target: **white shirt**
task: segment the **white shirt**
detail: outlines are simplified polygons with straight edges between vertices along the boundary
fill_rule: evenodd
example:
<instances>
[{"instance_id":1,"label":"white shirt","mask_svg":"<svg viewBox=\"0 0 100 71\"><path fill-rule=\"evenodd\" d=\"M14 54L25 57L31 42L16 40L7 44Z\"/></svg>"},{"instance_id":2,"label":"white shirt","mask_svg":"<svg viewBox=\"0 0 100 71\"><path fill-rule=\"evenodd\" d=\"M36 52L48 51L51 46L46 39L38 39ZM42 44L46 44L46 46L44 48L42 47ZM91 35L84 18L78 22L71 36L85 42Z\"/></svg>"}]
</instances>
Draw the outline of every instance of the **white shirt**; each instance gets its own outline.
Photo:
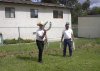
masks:
<instances>
[{"instance_id":1,"label":"white shirt","mask_svg":"<svg viewBox=\"0 0 100 71\"><path fill-rule=\"evenodd\" d=\"M72 35L73 33L72 29L67 29L69 30L64 30L62 34L64 35L64 39L72 39Z\"/></svg>"},{"instance_id":2,"label":"white shirt","mask_svg":"<svg viewBox=\"0 0 100 71\"><path fill-rule=\"evenodd\" d=\"M36 40L42 41L45 40L40 37L43 36L44 32L44 30L38 29L36 32Z\"/></svg>"}]
</instances>

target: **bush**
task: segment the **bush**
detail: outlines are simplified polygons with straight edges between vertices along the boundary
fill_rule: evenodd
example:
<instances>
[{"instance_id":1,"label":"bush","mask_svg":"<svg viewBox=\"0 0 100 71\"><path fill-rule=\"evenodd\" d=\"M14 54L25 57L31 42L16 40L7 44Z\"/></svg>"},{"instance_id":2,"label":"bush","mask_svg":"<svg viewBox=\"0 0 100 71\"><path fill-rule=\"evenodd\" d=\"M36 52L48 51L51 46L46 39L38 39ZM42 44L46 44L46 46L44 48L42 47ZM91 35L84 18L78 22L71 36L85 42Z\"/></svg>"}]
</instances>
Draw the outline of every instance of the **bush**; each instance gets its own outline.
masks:
<instances>
[{"instance_id":1,"label":"bush","mask_svg":"<svg viewBox=\"0 0 100 71\"><path fill-rule=\"evenodd\" d=\"M25 39L19 38L17 39L6 39L4 40L4 44L10 44L23 43L30 43L35 41L30 39Z\"/></svg>"},{"instance_id":2,"label":"bush","mask_svg":"<svg viewBox=\"0 0 100 71\"><path fill-rule=\"evenodd\" d=\"M6 39L2 42L5 44L15 44L19 42L15 39Z\"/></svg>"}]
</instances>

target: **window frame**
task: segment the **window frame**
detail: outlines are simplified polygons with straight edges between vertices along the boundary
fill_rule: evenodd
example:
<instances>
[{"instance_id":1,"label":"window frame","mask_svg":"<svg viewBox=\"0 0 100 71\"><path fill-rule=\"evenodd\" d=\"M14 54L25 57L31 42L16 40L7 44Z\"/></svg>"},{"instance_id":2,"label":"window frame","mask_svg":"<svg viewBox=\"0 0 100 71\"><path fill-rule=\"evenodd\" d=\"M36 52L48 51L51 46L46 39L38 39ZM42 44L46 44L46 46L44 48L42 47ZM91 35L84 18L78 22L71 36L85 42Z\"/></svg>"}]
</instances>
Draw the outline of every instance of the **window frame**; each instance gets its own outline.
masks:
<instances>
[{"instance_id":1,"label":"window frame","mask_svg":"<svg viewBox=\"0 0 100 71\"><path fill-rule=\"evenodd\" d=\"M54 18L58 19L56 18L60 19L59 18L63 19L63 11L57 10L53 10L53 18Z\"/></svg>"},{"instance_id":2,"label":"window frame","mask_svg":"<svg viewBox=\"0 0 100 71\"><path fill-rule=\"evenodd\" d=\"M15 8L13 7L5 7L5 18L15 18Z\"/></svg>"},{"instance_id":3,"label":"window frame","mask_svg":"<svg viewBox=\"0 0 100 71\"><path fill-rule=\"evenodd\" d=\"M38 18L38 9L30 9L30 18ZM34 13L33 15L31 14ZM36 11L36 12L35 13L35 11Z\"/></svg>"}]
</instances>

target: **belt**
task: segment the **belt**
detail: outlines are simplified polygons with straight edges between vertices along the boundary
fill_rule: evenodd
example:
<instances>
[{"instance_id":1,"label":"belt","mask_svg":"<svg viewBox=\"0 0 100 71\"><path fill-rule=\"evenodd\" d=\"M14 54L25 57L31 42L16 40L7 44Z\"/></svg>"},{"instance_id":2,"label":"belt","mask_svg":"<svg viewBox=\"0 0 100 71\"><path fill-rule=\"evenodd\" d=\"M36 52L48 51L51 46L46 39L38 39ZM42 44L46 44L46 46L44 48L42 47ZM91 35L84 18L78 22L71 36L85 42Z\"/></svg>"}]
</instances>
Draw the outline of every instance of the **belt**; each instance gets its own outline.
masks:
<instances>
[{"instance_id":1,"label":"belt","mask_svg":"<svg viewBox=\"0 0 100 71\"><path fill-rule=\"evenodd\" d=\"M71 38L67 39L63 39L66 40L71 40Z\"/></svg>"}]
</instances>

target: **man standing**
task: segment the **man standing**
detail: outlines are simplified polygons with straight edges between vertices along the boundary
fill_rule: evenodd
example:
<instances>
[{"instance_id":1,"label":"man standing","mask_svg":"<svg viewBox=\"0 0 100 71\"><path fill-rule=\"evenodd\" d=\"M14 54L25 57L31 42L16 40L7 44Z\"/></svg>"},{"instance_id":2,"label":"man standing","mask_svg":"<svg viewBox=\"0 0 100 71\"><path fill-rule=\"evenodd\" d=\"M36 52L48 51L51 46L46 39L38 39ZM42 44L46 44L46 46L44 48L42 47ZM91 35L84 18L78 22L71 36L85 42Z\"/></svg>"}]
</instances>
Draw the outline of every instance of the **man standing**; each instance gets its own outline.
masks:
<instances>
[{"instance_id":1,"label":"man standing","mask_svg":"<svg viewBox=\"0 0 100 71\"><path fill-rule=\"evenodd\" d=\"M69 55L71 58L72 54L72 43L73 37L73 33L72 29L69 28L69 23L66 23L65 25L65 29L62 34L61 41L62 43L64 37L64 41L63 46L64 44L63 51L63 55L65 58L66 54L66 48L68 45L69 49Z\"/></svg>"},{"instance_id":2,"label":"man standing","mask_svg":"<svg viewBox=\"0 0 100 71\"><path fill-rule=\"evenodd\" d=\"M42 22L40 22L36 25L40 27L39 28L36 33L36 43L39 51L38 56L38 62L42 63L42 55L44 47L44 39L47 40L46 34L46 30L44 30L44 23Z\"/></svg>"}]
</instances>

